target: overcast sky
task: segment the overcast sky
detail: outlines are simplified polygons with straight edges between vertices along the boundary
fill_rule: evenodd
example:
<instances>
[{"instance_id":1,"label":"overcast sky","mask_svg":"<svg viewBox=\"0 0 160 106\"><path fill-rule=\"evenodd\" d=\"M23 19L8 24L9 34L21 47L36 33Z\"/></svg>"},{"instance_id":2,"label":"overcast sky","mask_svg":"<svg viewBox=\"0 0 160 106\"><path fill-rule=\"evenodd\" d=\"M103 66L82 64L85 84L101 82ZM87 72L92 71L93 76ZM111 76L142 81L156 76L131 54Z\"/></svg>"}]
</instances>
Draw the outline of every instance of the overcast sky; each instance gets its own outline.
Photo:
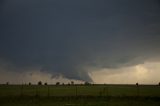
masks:
<instances>
[{"instance_id":1,"label":"overcast sky","mask_svg":"<svg viewBox=\"0 0 160 106\"><path fill-rule=\"evenodd\" d=\"M158 83L160 79L157 75L160 69L159 65L160 61L160 0L1 0L0 3L0 82L11 81L15 83L21 80L28 81L36 81L40 80L53 82L52 80L64 78L65 80L88 81L96 83L133 83L137 81L144 83ZM21 77L26 76L28 77Z\"/></svg>"}]
</instances>

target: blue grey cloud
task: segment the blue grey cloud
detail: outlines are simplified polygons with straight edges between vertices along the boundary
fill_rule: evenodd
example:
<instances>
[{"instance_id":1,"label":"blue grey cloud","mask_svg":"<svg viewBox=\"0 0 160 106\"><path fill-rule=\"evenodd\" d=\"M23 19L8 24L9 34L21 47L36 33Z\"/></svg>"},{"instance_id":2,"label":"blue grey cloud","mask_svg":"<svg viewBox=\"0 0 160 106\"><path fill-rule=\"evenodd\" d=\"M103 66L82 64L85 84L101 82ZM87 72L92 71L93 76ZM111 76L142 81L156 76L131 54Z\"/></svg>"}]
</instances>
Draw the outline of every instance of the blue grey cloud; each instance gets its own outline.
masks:
<instances>
[{"instance_id":1,"label":"blue grey cloud","mask_svg":"<svg viewBox=\"0 0 160 106\"><path fill-rule=\"evenodd\" d=\"M74 79L91 81L91 80L86 69L89 67L100 68L115 68L138 64L148 60L157 56L159 56L160 50L159 48L160 44L160 7L159 0L86 0L17 0L0 1L1 6L0 11L0 59L12 63L14 67L18 71L22 71L27 68L40 67L42 71L46 71L50 73L62 74L65 77Z\"/></svg>"}]
</instances>

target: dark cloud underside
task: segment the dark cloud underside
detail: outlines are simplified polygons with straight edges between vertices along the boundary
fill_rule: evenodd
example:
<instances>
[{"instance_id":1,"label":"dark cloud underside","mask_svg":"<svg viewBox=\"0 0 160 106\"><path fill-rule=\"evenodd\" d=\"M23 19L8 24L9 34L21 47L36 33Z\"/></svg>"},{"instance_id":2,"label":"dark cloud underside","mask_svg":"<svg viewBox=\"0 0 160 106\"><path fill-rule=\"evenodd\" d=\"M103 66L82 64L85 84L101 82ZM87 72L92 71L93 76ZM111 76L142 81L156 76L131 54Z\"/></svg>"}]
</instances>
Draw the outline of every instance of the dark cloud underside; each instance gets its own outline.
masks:
<instances>
[{"instance_id":1,"label":"dark cloud underside","mask_svg":"<svg viewBox=\"0 0 160 106\"><path fill-rule=\"evenodd\" d=\"M14 68L19 71L28 68L41 68L42 71L46 71L57 75L62 74L64 77L91 81L91 80L86 69L90 67L99 68L115 68L138 64L153 58L159 57L160 51L160 4L159 0L78 0L14 0L6 0L5 2L2 0L0 4L0 57L2 61L12 63Z\"/></svg>"}]
</instances>

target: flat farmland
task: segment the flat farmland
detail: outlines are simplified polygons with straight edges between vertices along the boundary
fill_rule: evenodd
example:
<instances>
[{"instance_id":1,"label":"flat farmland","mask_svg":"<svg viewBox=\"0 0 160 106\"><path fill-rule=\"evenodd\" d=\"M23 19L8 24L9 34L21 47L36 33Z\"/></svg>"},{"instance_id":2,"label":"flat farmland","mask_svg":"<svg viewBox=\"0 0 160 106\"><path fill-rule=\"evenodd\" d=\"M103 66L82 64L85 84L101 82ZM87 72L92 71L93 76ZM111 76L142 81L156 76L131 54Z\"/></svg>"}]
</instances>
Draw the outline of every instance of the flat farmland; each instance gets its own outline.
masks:
<instances>
[{"instance_id":1,"label":"flat farmland","mask_svg":"<svg viewBox=\"0 0 160 106\"><path fill-rule=\"evenodd\" d=\"M137 106L135 105L144 106L160 106L160 86L156 85L138 85L140 86L132 85L0 85L0 106L8 106L12 105L12 106L16 105L27 106L57 106L78 106L76 105L85 106L115 106L126 106L130 105Z\"/></svg>"},{"instance_id":2,"label":"flat farmland","mask_svg":"<svg viewBox=\"0 0 160 106\"><path fill-rule=\"evenodd\" d=\"M142 85L138 86L132 85L86 85L69 85L71 86L65 85L1 85L0 88L0 97L7 96L141 96L156 97L160 97L160 86L152 85Z\"/></svg>"}]
</instances>

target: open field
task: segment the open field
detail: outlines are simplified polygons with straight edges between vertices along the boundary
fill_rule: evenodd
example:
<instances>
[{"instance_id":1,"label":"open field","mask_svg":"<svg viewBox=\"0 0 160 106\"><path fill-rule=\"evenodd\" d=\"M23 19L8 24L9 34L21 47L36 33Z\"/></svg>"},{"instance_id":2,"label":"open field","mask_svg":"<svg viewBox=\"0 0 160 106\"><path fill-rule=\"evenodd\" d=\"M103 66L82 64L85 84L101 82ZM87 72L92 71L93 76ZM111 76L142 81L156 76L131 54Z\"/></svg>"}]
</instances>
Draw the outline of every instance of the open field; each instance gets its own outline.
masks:
<instances>
[{"instance_id":1,"label":"open field","mask_svg":"<svg viewBox=\"0 0 160 106\"><path fill-rule=\"evenodd\" d=\"M156 97L160 97L160 86L152 85L141 85L137 87L138 86L132 85L87 85L69 85L71 86L65 85L44 85L1 85L0 88L0 97L7 96L117 96L139 96Z\"/></svg>"},{"instance_id":2,"label":"open field","mask_svg":"<svg viewBox=\"0 0 160 106\"><path fill-rule=\"evenodd\" d=\"M160 86L152 85L143 85L139 86L131 85L83 85L69 85L71 86L65 85L61 85L57 86L53 85L23 85L0 85L0 106L15 106L13 105L20 106L71 106L121 106L129 106L127 105L136 106L160 106Z\"/></svg>"}]
</instances>

